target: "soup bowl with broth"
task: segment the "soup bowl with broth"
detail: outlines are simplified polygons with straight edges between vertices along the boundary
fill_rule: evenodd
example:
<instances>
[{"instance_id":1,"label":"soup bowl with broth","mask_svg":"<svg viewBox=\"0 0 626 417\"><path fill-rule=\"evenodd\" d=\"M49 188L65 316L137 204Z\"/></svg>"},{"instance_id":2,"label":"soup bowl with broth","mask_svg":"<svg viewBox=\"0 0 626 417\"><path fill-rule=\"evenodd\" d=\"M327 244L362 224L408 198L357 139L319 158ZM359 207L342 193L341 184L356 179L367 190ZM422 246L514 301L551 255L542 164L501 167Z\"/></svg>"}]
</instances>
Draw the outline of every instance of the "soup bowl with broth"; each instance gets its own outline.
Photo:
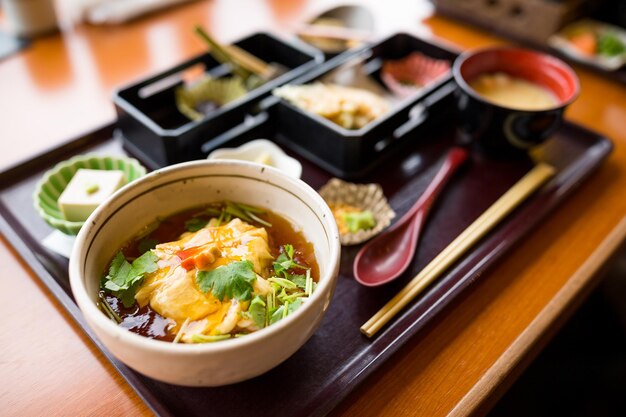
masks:
<instances>
[{"instance_id":1,"label":"soup bowl with broth","mask_svg":"<svg viewBox=\"0 0 626 417\"><path fill-rule=\"evenodd\" d=\"M264 373L287 359L310 338L327 310L337 281L340 253L339 235L332 213L320 195L305 183L271 167L242 161L224 160L220 161L192 161L157 170L122 188L93 213L80 231L70 259L69 272L72 291L87 323L104 346L118 359L138 372L160 381L184 386L218 386L242 381ZM233 327L220 332L196 331L197 325L214 324L213 310L197 315L205 307L218 307L226 315L219 318L220 325L225 324L234 305L243 307L231 317L238 323L252 317L254 296L262 282L268 323L255 325L256 331L237 330ZM292 292L300 289L292 284L290 294L272 294L277 288L269 288L268 282L289 283L285 268L303 268L300 273L309 281L309 269L312 280L304 298ZM284 270L280 278L267 278L257 271L257 263L266 256L277 257ZM138 291L126 301L118 277L133 277L141 274ZM280 317L275 317L276 309L270 308L269 293L277 300L283 295L289 298L290 307L283 303ZM132 246L139 236L158 241L144 249ZM141 292L154 295L147 306L141 302ZM266 246L282 246L283 254L267 252ZM200 280L201 273L213 283L213 288L206 288ZM205 241L218 249L204 253ZM223 217L225 205L235 209ZM225 273L220 277L207 275L219 270ZM150 331L136 325L148 322ZM187 316L181 326L179 313ZM169 328L162 328L162 321L169 322ZM194 240L202 234L207 240ZM284 243L294 244L289 251ZM149 269L151 261L156 267Z\"/></svg>"},{"instance_id":2,"label":"soup bowl with broth","mask_svg":"<svg viewBox=\"0 0 626 417\"><path fill-rule=\"evenodd\" d=\"M549 55L525 49L505 47L500 47L467 52L458 57L453 66L453 73L458 86L457 102L460 115L460 132L464 139L475 142L485 151L500 156L524 154L528 149L543 142L555 133L561 125L565 108L575 100L580 90L578 79L574 71L562 61Z\"/></svg>"}]
</instances>

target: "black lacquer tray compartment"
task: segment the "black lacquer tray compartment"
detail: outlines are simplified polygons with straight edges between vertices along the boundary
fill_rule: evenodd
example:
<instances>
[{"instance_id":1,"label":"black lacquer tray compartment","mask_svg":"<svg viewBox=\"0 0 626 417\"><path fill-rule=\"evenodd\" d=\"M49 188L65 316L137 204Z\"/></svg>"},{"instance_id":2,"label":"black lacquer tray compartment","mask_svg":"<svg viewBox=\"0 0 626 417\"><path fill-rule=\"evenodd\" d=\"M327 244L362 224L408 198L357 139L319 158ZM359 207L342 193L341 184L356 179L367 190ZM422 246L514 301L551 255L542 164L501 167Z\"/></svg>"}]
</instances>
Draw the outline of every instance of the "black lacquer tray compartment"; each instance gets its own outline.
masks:
<instances>
[{"instance_id":1,"label":"black lacquer tray compartment","mask_svg":"<svg viewBox=\"0 0 626 417\"><path fill-rule=\"evenodd\" d=\"M398 145L409 137L406 133L425 120L429 113L422 109L418 113L414 107L436 94L438 90L453 82L451 72L438 78L420 89L414 94L393 104L391 110L385 115L356 130L346 129L316 114L303 110L288 102L281 99L272 110L275 114L276 123L280 124L286 135L293 139L289 146L317 164L325 166L336 175L345 178L358 178L369 172L382 155L392 152ZM447 47L403 33L399 33L391 36L372 46L340 55L314 70L295 80L290 84L307 84L316 82L333 73L362 62L364 72L382 85L380 74L384 60L395 60L405 57L413 52L419 52L429 57L452 62L459 53ZM437 100L431 98L430 103Z\"/></svg>"},{"instance_id":2,"label":"black lacquer tray compartment","mask_svg":"<svg viewBox=\"0 0 626 417\"><path fill-rule=\"evenodd\" d=\"M319 65L323 60L323 54L300 41L287 41L266 33L256 33L235 43L238 47L269 63L275 63L287 70L287 72L249 92L243 97L214 110L201 120L191 121L178 111L175 104L175 89L183 83L181 73L199 65L203 67L203 71L208 75L218 78L230 75L229 67L218 62L208 53L196 57L168 70L123 88L116 92L113 98L118 116L118 124L126 140L145 154L155 164L160 166L197 158L199 154L199 147L206 139L222 133L244 121L247 114L254 113L259 101L270 94L271 90L300 76Z\"/></svg>"}]
</instances>

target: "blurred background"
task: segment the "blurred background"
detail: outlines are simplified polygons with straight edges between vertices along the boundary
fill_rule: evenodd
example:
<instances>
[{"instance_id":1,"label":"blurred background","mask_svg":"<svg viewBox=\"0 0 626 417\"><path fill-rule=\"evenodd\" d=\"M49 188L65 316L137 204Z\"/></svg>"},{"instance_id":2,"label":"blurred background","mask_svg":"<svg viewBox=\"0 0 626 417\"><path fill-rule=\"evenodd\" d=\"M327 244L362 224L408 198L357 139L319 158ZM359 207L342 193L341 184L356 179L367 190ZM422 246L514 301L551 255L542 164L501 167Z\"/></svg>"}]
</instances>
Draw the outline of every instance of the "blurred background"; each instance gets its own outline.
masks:
<instances>
[{"instance_id":1,"label":"blurred background","mask_svg":"<svg viewBox=\"0 0 626 417\"><path fill-rule=\"evenodd\" d=\"M55 124L55 132L62 137L71 137L115 119L113 107L108 99L109 92L135 79L163 70L204 50L204 45L195 38L190 28L197 23L205 23L219 33L220 40L225 42L258 30L291 33L302 23L293 20L295 14L312 18L327 8L327 1L278 0L0 0L0 93L12 96L0 104L0 139L5 146L9 139L6 134L19 126L24 135L20 151L24 157L41 148L46 138L39 137L40 127L29 126L41 111L56 113L58 117L47 117L46 122ZM492 411L491 416L618 416L626 413L626 322L626 248L623 249L598 286L510 389ZM619 41L626 38L626 1L594 0L411 0L411 13L397 13L394 5L402 1L405 12L407 0L373 1L364 2L375 18L377 36L404 29L428 35L430 30L423 22L435 11L453 19L528 46L550 51L610 78L626 83L626 70L594 58L589 52L589 33L612 36ZM120 53L119 44L143 19L153 19L153 25L143 38L133 37L136 44ZM44 105L33 108L28 101L28 90L32 84L47 92ZM189 29L177 31L166 24L170 12L185 20ZM99 72L103 60L120 61L120 71ZM68 116L68 103L83 103L79 116ZM63 127L67 117L81 118L80 122ZM20 51L24 52L19 60L11 58ZM29 56L32 49L46 52ZM615 114L621 117L623 110L617 109ZM6 162L0 153L0 166Z\"/></svg>"}]
</instances>

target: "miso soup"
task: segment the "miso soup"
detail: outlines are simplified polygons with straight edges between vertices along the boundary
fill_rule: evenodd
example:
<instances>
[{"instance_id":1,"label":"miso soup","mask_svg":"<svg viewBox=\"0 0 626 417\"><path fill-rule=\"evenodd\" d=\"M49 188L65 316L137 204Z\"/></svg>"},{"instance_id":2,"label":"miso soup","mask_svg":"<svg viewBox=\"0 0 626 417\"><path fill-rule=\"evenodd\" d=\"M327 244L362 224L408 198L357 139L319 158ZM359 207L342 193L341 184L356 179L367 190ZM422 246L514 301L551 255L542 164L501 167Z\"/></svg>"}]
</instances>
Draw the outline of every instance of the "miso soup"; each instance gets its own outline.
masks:
<instances>
[{"instance_id":1,"label":"miso soup","mask_svg":"<svg viewBox=\"0 0 626 417\"><path fill-rule=\"evenodd\" d=\"M548 89L538 84L500 72L495 73L489 73L480 75L469 83L471 87L484 98L493 103L504 107L521 110L544 110L552 108L559 104L557 97Z\"/></svg>"}]
</instances>

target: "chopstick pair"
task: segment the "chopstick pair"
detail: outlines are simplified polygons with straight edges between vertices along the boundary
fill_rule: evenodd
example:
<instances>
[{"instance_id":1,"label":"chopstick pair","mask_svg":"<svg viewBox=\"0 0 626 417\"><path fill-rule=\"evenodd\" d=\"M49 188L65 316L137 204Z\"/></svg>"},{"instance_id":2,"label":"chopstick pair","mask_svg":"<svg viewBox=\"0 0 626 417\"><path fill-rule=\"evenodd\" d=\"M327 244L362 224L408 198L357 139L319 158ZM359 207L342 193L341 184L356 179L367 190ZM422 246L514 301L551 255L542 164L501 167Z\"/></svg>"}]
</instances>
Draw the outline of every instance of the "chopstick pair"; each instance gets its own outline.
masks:
<instances>
[{"instance_id":1,"label":"chopstick pair","mask_svg":"<svg viewBox=\"0 0 626 417\"><path fill-rule=\"evenodd\" d=\"M455 262L470 248L522 202L555 174L555 169L549 165L541 163L536 166L506 192L441 252L425 267L395 296L362 326L360 331L370 338L375 334L412 300L436 279Z\"/></svg>"}]
</instances>

